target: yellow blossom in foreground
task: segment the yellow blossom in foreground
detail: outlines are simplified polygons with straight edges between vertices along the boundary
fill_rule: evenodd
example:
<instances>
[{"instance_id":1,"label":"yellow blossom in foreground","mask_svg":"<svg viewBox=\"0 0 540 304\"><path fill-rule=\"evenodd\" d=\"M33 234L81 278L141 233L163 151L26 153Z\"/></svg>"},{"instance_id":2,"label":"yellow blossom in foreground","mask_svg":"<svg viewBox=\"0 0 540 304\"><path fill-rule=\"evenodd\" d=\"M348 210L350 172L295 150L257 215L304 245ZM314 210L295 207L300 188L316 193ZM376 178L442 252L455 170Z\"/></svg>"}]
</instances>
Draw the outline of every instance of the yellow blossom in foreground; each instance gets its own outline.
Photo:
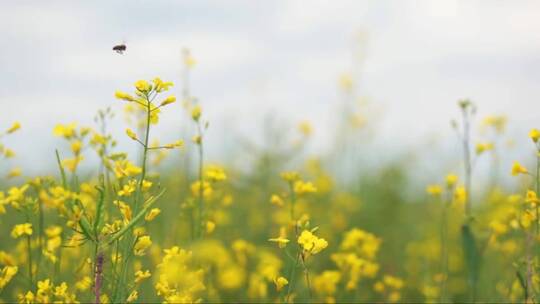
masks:
<instances>
[{"instance_id":1,"label":"yellow blossom in foreground","mask_svg":"<svg viewBox=\"0 0 540 304\"><path fill-rule=\"evenodd\" d=\"M10 170L6 176L7 178L11 178L18 177L22 175L22 170L19 168L14 168Z\"/></svg>"},{"instance_id":2,"label":"yellow blossom in foreground","mask_svg":"<svg viewBox=\"0 0 540 304\"><path fill-rule=\"evenodd\" d=\"M23 223L25 224L21 224L15 225L11 232L11 236L14 238L17 238L21 236L26 235L31 236L33 232L32 228L32 224L28 223Z\"/></svg>"},{"instance_id":3,"label":"yellow blossom in foreground","mask_svg":"<svg viewBox=\"0 0 540 304\"><path fill-rule=\"evenodd\" d=\"M177 140L177 141L165 145L164 148L168 149L181 148L184 146L184 141L182 140Z\"/></svg>"},{"instance_id":4,"label":"yellow blossom in foreground","mask_svg":"<svg viewBox=\"0 0 540 304\"><path fill-rule=\"evenodd\" d=\"M442 187L439 185L428 185L426 188L426 192L431 195L437 197L441 195L442 191Z\"/></svg>"},{"instance_id":5,"label":"yellow blossom in foreground","mask_svg":"<svg viewBox=\"0 0 540 304\"><path fill-rule=\"evenodd\" d=\"M393 276L387 275L386 274L383 278L383 281L385 285L391 287L395 289L400 289L403 287L404 283L402 279Z\"/></svg>"},{"instance_id":6,"label":"yellow blossom in foreground","mask_svg":"<svg viewBox=\"0 0 540 304\"><path fill-rule=\"evenodd\" d=\"M224 170L221 167L214 165L210 166L208 166L208 167L205 171L205 177L211 181L214 182L222 181L226 180L227 177Z\"/></svg>"},{"instance_id":7,"label":"yellow blossom in foreground","mask_svg":"<svg viewBox=\"0 0 540 304\"><path fill-rule=\"evenodd\" d=\"M73 123L65 125L60 124L56 125L53 131L54 135L56 136L63 137L67 139L69 139L75 136L76 130L75 132L76 125L77 127L76 123Z\"/></svg>"},{"instance_id":8,"label":"yellow blossom in foreground","mask_svg":"<svg viewBox=\"0 0 540 304\"><path fill-rule=\"evenodd\" d=\"M127 177L136 175L141 173L142 169L141 168L134 165L130 162L127 160L120 160L115 162L114 169L115 174L117 178Z\"/></svg>"},{"instance_id":9,"label":"yellow blossom in foreground","mask_svg":"<svg viewBox=\"0 0 540 304\"><path fill-rule=\"evenodd\" d=\"M202 137L200 135L196 135L192 137L192 142L196 144L201 144L202 140Z\"/></svg>"},{"instance_id":10,"label":"yellow blossom in foreground","mask_svg":"<svg viewBox=\"0 0 540 304\"><path fill-rule=\"evenodd\" d=\"M152 208L145 216L145 220L149 222L156 218L161 212L162 211L158 208Z\"/></svg>"},{"instance_id":11,"label":"yellow blossom in foreground","mask_svg":"<svg viewBox=\"0 0 540 304\"><path fill-rule=\"evenodd\" d=\"M143 180L142 183L141 187L143 191L147 191L148 190L152 187L153 183L151 181Z\"/></svg>"},{"instance_id":12,"label":"yellow blossom in foreground","mask_svg":"<svg viewBox=\"0 0 540 304\"><path fill-rule=\"evenodd\" d=\"M213 221L207 221L206 224L206 232L207 234L211 234L215 229L216 225Z\"/></svg>"},{"instance_id":13,"label":"yellow blossom in foreground","mask_svg":"<svg viewBox=\"0 0 540 304\"><path fill-rule=\"evenodd\" d=\"M134 254L138 256L143 256L146 254L146 250L152 245L152 240L151 242L150 236L141 236L137 241L137 242L134 247Z\"/></svg>"},{"instance_id":14,"label":"yellow blossom in foreground","mask_svg":"<svg viewBox=\"0 0 540 304\"><path fill-rule=\"evenodd\" d=\"M324 271L319 275L314 278L313 282L314 288L317 293L322 295L329 296L334 295L337 289L337 285L341 279L341 273L338 271Z\"/></svg>"},{"instance_id":15,"label":"yellow blossom in foreground","mask_svg":"<svg viewBox=\"0 0 540 304\"><path fill-rule=\"evenodd\" d=\"M212 187L209 182L205 181L203 181L202 185L202 189L201 191L201 185L200 181L197 181L193 183L192 182L191 189L193 196L197 197L201 196L200 195L202 190L202 194L205 198L212 196L213 191Z\"/></svg>"},{"instance_id":16,"label":"yellow blossom in foreground","mask_svg":"<svg viewBox=\"0 0 540 304\"><path fill-rule=\"evenodd\" d=\"M148 270L143 271L139 270L135 272L135 283L139 283L145 279L150 277L151 275L150 271Z\"/></svg>"},{"instance_id":17,"label":"yellow blossom in foreground","mask_svg":"<svg viewBox=\"0 0 540 304\"><path fill-rule=\"evenodd\" d=\"M535 204L540 203L540 201L537 196L536 192L531 190L528 190L526 196L525 200L526 202Z\"/></svg>"},{"instance_id":18,"label":"yellow blossom in foreground","mask_svg":"<svg viewBox=\"0 0 540 304\"><path fill-rule=\"evenodd\" d=\"M0 272L0 290L2 290L11 280L17 273L18 271L18 267L16 266L4 266Z\"/></svg>"},{"instance_id":19,"label":"yellow blossom in foreground","mask_svg":"<svg viewBox=\"0 0 540 304\"><path fill-rule=\"evenodd\" d=\"M278 195L275 195L275 194L271 196L270 201L273 204L280 207L283 206L284 206L284 202L282 198Z\"/></svg>"},{"instance_id":20,"label":"yellow blossom in foreground","mask_svg":"<svg viewBox=\"0 0 540 304\"><path fill-rule=\"evenodd\" d=\"M507 118L504 116L488 116L483 119L482 124L483 127L493 127L498 133L502 133L504 130L507 122Z\"/></svg>"},{"instance_id":21,"label":"yellow blossom in foreground","mask_svg":"<svg viewBox=\"0 0 540 304\"><path fill-rule=\"evenodd\" d=\"M201 109L200 105L195 105L191 110L191 116L194 121L198 121L200 118L202 113L202 109Z\"/></svg>"},{"instance_id":22,"label":"yellow blossom in foreground","mask_svg":"<svg viewBox=\"0 0 540 304\"><path fill-rule=\"evenodd\" d=\"M116 98L128 101L135 101L136 99L134 97L127 93L121 91L117 91L116 90L115 95Z\"/></svg>"},{"instance_id":23,"label":"yellow blossom in foreground","mask_svg":"<svg viewBox=\"0 0 540 304\"><path fill-rule=\"evenodd\" d=\"M310 182L304 182L300 180L294 183L294 192L299 195L305 194L308 193L313 193L317 192L317 188Z\"/></svg>"},{"instance_id":24,"label":"yellow blossom in foreground","mask_svg":"<svg viewBox=\"0 0 540 304\"><path fill-rule=\"evenodd\" d=\"M447 175L446 178L445 177L447 187L451 188L452 187L456 184L458 180L458 176L455 174L451 173Z\"/></svg>"},{"instance_id":25,"label":"yellow blossom in foreground","mask_svg":"<svg viewBox=\"0 0 540 304\"><path fill-rule=\"evenodd\" d=\"M282 290L284 286L288 285L288 283L289 283L287 279L283 277L278 277L273 280L276 287L276 291L278 291L278 292Z\"/></svg>"},{"instance_id":26,"label":"yellow blossom in foreground","mask_svg":"<svg viewBox=\"0 0 540 304\"><path fill-rule=\"evenodd\" d=\"M281 227L280 229L280 233L278 237L269 239L270 242L274 242L278 244L279 248L285 248L288 242L289 244L290 240L286 238L286 229L285 227Z\"/></svg>"},{"instance_id":27,"label":"yellow blossom in foreground","mask_svg":"<svg viewBox=\"0 0 540 304\"><path fill-rule=\"evenodd\" d=\"M289 171L285 172L282 172L281 175L282 179L288 182L293 182L299 179L300 177L299 173L294 171Z\"/></svg>"},{"instance_id":28,"label":"yellow blossom in foreground","mask_svg":"<svg viewBox=\"0 0 540 304\"><path fill-rule=\"evenodd\" d=\"M304 251L305 252L309 254L316 254L325 249L328 245L327 241L325 239L316 237L313 233L308 230L304 230L298 238L297 242L301 245Z\"/></svg>"},{"instance_id":29,"label":"yellow blossom in foreground","mask_svg":"<svg viewBox=\"0 0 540 304\"><path fill-rule=\"evenodd\" d=\"M127 184L123 185L122 189L117 192L118 196L130 196L136 189L136 184L137 184L136 180L130 180Z\"/></svg>"},{"instance_id":30,"label":"yellow blossom in foreground","mask_svg":"<svg viewBox=\"0 0 540 304\"><path fill-rule=\"evenodd\" d=\"M172 95L170 96L169 96L164 100L161 102L160 106L164 106L175 102L176 101L176 97Z\"/></svg>"},{"instance_id":31,"label":"yellow blossom in foreground","mask_svg":"<svg viewBox=\"0 0 540 304\"><path fill-rule=\"evenodd\" d=\"M127 303L130 303L138 299L138 292L139 291L136 290L132 291L126 300Z\"/></svg>"},{"instance_id":32,"label":"yellow blossom in foreground","mask_svg":"<svg viewBox=\"0 0 540 304\"><path fill-rule=\"evenodd\" d=\"M147 93L152 90L152 86L148 81L144 80L137 80L134 85L137 90L142 93Z\"/></svg>"},{"instance_id":33,"label":"yellow blossom in foreground","mask_svg":"<svg viewBox=\"0 0 540 304\"><path fill-rule=\"evenodd\" d=\"M137 134L136 136L135 132L128 128L127 130L126 128L126 133L128 137L129 137L133 140L137 140Z\"/></svg>"},{"instance_id":34,"label":"yellow blossom in foreground","mask_svg":"<svg viewBox=\"0 0 540 304\"><path fill-rule=\"evenodd\" d=\"M307 136L311 135L313 131L313 127L311 125L308 121L304 121L300 123L298 127L300 132L305 136Z\"/></svg>"},{"instance_id":35,"label":"yellow blossom in foreground","mask_svg":"<svg viewBox=\"0 0 540 304\"><path fill-rule=\"evenodd\" d=\"M476 146L476 153L479 155L487 151L493 150L494 147L492 143L478 143Z\"/></svg>"},{"instance_id":36,"label":"yellow blossom in foreground","mask_svg":"<svg viewBox=\"0 0 540 304\"><path fill-rule=\"evenodd\" d=\"M514 176L516 176L520 174L527 174L528 172L528 170L519 163L520 162L514 161L511 171L511 174Z\"/></svg>"},{"instance_id":37,"label":"yellow blossom in foreground","mask_svg":"<svg viewBox=\"0 0 540 304\"><path fill-rule=\"evenodd\" d=\"M535 128L533 129L529 132L529 136L533 141L533 142L537 143L540 138L540 130L539 130Z\"/></svg>"},{"instance_id":38,"label":"yellow blossom in foreground","mask_svg":"<svg viewBox=\"0 0 540 304\"><path fill-rule=\"evenodd\" d=\"M89 289L92 285L93 281L92 280L89 276L84 276L83 278L75 283L75 288L81 291L85 291Z\"/></svg>"},{"instance_id":39,"label":"yellow blossom in foreground","mask_svg":"<svg viewBox=\"0 0 540 304\"><path fill-rule=\"evenodd\" d=\"M162 81L159 77L157 77L153 79L154 89L158 92L160 93L164 91L167 91L174 85L173 82L166 82Z\"/></svg>"},{"instance_id":40,"label":"yellow blossom in foreground","mask_svg":"<svg viewBox=\"0 0 540 304\"><path fill-rule=\"evenodd\" d=\"M18 122L14 122L11 127L6 130L6 133L11 134L9 133L13 133L15 132L21 128L21 124Z\"/></svg>"},{"instance_id":41,"label":"yellow blossom in foreground","mask_svg":"<svg viewBox=\"0 0 540 304\"><path fill-rule=\"evenodd\" d=\"M454 201L459 204L463 204L466 201L468 194L465 187L461 186L460 186L456 188L454 192Z\"/></svg>"}]
</instances>

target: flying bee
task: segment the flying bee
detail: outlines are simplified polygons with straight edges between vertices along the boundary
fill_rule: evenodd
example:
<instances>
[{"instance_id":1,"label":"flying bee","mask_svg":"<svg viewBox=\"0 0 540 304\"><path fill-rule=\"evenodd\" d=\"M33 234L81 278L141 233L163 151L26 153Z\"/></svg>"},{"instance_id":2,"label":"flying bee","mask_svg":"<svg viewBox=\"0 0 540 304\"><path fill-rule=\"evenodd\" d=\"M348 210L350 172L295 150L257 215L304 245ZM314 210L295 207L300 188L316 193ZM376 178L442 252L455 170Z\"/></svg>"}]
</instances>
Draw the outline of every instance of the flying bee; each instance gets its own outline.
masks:
<instances>
[{"instance_id":1,"label":"flying bee","mask_svg":"<svg viewBox=\"0 0 540 304\"><path fill-rule=\"evenodd\" d=\"M126 50L127 48L125 43L120 44L116 45L111 49L114 51L118 53L119 54L123 54Z\"/></svg>"}]
</instances>

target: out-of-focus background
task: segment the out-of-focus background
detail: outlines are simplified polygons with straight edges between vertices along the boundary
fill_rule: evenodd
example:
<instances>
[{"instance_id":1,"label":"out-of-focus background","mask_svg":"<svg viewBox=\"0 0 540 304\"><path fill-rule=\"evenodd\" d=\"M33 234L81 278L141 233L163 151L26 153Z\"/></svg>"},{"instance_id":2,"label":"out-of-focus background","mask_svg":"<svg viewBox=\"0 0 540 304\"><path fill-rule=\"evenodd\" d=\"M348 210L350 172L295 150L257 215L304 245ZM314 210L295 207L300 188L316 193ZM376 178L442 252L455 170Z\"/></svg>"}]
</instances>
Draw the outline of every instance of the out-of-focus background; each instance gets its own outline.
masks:
<instances>
[{"instance_id":1,"label":"out-of-focus background","mask_svg":"<svg viewBox=\"0 0 540 304\"><path fill-rule=\"evenodd\" d=\"M526 132L537 123L540 95L540 4L536 1L403 1L161 1L12 1L3 3L0 13L0 106L0 124L5 127L16 119L23 124L22 132L4 141L19 153L14 162L24 167L26 171L39 173L48 170L60 140L51 140L54 124L76 121L82 124L91 124L96 111L110 106L119 113L122 105L112 96L116 89L129 91L135 79L150 79L156 76L175 82L174 92L181 96L182 48L189 48L197 62L191 74L191 93L201 101L211 125L208 135L209 157L218 159L242 137L260 140L263 122L270 113L280 119L278 124L294 125L305 120L312 124L314 131L310 148L317 152L331 150L339 102L344 98L340 85L344 78L352 77L356 95L371 106L366 116L375 118L378 147L385 147L385 153L376 153L377 158L394 156L396 150L411 147L421 150L430 147L430 154L453 153L458 150L448 121L460 117L455 102L461 98L470 98L479 106L478 119L485 115L503 113L509 117L509 136L526 140ZM185 116L178 105L163 114L157 132L164 141L177 137ZM112 45L126 42L127 51L122 55L112 52ZM120 136L123 149L136 148L125 136ZM114 126L123 135L124 122L118 114Z\"/></svg>"}]
</instances>

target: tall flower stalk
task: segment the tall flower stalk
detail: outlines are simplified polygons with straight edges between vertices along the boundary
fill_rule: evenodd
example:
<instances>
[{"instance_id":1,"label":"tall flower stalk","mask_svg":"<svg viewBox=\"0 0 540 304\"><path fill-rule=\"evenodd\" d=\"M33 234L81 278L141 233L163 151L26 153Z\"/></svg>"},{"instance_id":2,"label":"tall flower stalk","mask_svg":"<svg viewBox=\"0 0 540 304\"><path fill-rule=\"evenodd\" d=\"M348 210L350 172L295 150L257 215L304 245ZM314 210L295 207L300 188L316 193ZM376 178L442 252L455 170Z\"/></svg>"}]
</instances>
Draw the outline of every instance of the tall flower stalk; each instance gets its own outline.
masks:
<instances>
[{"instance_id":1,"label":"tall flower stalk","mask_svg":"<svg viewBox=\"0 0 540 304\"><path fill-rule=\"evenodd\" d=\"M171 149L183 146L183 141L179 141L163 146L149 146L150 139L151 125L158 123L158 116L161 108L176 101L175 97L171 95L163 100L159 104L153 103L159 94L168 90L173 84L170 82L163 82L160 78L155 78L151 83L145 80L140 80L135 83L135 93L137 97L131 95L123 92L117 91L114 95L120 99L137 104L145 112L145 118L143 140L140 140L136 133L129 129L126 130L127 136L141 145L142 149L142 156L140 168L140 173L136 185L135 194L133 202L135 216L130 223L121 230L126 235L121 241L122 254L120 256L123 260L120 271L120 276L114 290L113 301L125 301L127 294L125 283L131 266L135 248L138 244L139 238L133 235L136 222L142 218L149 204L144 204L144 197L143 193L146 187L145 185L151 184L146 180L148 168L147 169L148 155L149 151L159 149ZM118 193L124 195L128 195L131 191L129 184ZM110 240L108 244L112 244L121 237L115 237L114 240Z\"/></svg>"}]
</instances>

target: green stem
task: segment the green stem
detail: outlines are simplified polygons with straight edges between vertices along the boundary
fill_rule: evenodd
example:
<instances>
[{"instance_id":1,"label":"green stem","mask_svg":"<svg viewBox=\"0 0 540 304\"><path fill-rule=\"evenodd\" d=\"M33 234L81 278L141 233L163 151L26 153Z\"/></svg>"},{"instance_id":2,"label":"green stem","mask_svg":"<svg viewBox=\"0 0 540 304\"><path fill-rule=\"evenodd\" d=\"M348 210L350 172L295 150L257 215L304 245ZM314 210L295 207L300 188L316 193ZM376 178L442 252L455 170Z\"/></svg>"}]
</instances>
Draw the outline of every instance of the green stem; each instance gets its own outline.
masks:
<instances>
[{"instance_id":1,"label":"green stem","mask_svg":"<svg viewBox=\"0 0 540 304\"><path fill-rule=\"evenodd\" d=\"M463 147L465 167L465 186L466 190L465 211L467 217L470 217L471 213L471 203L472 171L470 149L470 123L467 108L463 108L463 122L464 126L463 141Z\"/></svg>"},{"instance_id":2,"label":"green stem","mask_svg":"<svg viewBox=\"0 0 540 304\"><path fill-rule=\"evenodd\" d=\"M540 192L540 150L537 150L536 153L536 190L535 188L537 195L539 190ZM540 222L538 221L540 218L540 206L538 206L538 203L535 204L536 208L536 235L537 237L540 233Z\"/></svg>"},{"instance_id":3,"label":"green stem","mask_svg":"<svg viewBox=\"0 0 540 304\"><path fill-rule=\"evenodd\" d=\"M28 259L29 263L28 264L29 284L30 285L28 289L33 290L34 285L33 280L34 282L33 275L33 263L32 259L31 240L31 236L29 235L26 236L27 241Z\"/></svg>"},{"instance_id":4,"label":"green stem","mask_svg":"<svg viewBox=\"0 0 540 304\"><path fill-rule=\"evenodd\" d=\"M291 220L294 224L296 227L295 218L295 214L294 209L296 201L296 195L295 195L293 182L289 182L289 186L291 198L291 202L290 211Z\"/></svg>"},{"instance_id":5,"label":"green stem","mask_svg":"<svg viewBox=\"0 0 540 304\"><path fill-rule=\"evenodd\" d=\"M309 272L309 270L305 262L305 258L306 257L302 256L301 261L302 261L302 265L304 269L305 278L306 282L306 285L308 289L310 303L313 299L313 298L311 286Z\"/></svg>"},{"instance_id":6,"label":"green stem","mask_svg":"<svg viewBox=\"0 0 540 304\"><path fill-rule=\"evenodd\" d=\"M147 164L148 146L150 133L151 113L151 101L148 95L146 95L146 117L145 136L143 148L143 152L141 169L141 173L135 197L135 203L134 214L139 214L140 204L142 196L142 186L146 176L147 167L146 162ZM133 240L132 232L127 232L122 252L121 258L125 259L121 269L121 274L114 293L113 302L117 302L124 298L124 290L119 290L124 288L124 283L127 279L128 269L131 267L130 262L130 257L132 253L130 246ZM134 228L130 227L130 231Z\"/></svg>"},{"instance_id":7,"label":"green stem","mask_svg":"<svg viewBox=\"0 0 540 304\"><path fill-rule=\"evenodd\" d=\"M291 292L292 291L295 280L296 269L298 265L299 261L299 254L297 254L295 262L289 274L289 281L287 293L285 298L285 302L288 303Z\"/></svg>"},{"instance_id":8,"label":"green stem","mask_svg":"<svg viewBox=\"0 0 540 304\"><path fill-rule=\"evenodd\" d=\"M442 255L441 264L441 270L443 277L440 286L440 302L445 302L446 285L448 274L448 220L447 209L449 198L448 201L442 201L441 224L441 251ZM449 191L448 195L450 196L451 194Z\"/></svg>"},{"instance_id":9,"label":"green stem","mask_svg":"<svg viewBox=\"0 0 540 304\"><path fill-rule=\"evenodd\" d=\"M200 122L197 122L198 132L198 136L200 137L200 141L198 145L198 152L199 156L198 165L199 189L198 210L198 222L199 238L203 238L204 218L203 214L204 208L204 199L203 172L204 158L203 160L204 153L203 140L203 136L200 124Z\"/></svg>"}]
</instances>

